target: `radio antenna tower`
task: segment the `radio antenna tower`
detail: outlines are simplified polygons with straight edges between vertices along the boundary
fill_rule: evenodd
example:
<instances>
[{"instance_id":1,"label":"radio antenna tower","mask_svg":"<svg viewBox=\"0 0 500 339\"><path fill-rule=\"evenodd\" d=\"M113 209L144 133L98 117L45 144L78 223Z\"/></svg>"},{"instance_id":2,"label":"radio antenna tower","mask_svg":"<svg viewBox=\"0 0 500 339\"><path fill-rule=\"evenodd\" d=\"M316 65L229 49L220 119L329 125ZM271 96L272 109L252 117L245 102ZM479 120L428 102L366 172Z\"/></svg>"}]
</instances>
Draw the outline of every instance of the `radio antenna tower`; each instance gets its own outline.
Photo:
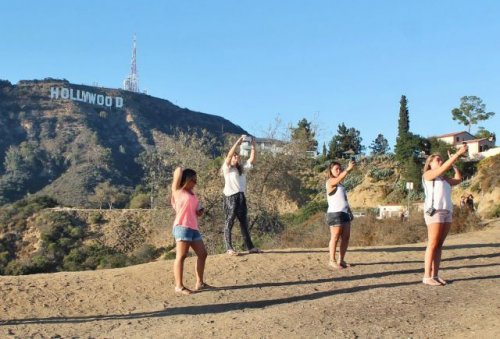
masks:
<instances>
[{"instance_id":1,"label":"radio antenna tower","mask_svg":"<svg viewBox=\"0 0 500 339\"><path fill-rule=\"evenodd\" d=\"M136 36L134 33L132 56L130 73L125 79L123 83L123 89L126 90L139 93L138 77L137 73L136 56Z\"/></svg>"}]
</instances>

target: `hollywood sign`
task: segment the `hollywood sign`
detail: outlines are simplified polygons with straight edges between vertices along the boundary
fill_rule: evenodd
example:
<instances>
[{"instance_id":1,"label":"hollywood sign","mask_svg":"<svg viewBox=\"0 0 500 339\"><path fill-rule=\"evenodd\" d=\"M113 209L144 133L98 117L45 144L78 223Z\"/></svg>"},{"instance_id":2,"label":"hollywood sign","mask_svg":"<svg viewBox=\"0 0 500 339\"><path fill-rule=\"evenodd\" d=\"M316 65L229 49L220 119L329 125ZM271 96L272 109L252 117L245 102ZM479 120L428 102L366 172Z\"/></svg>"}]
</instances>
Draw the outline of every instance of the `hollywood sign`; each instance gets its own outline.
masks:
<instances>
[{"instance_id":1,"label":"hollywood sign","mask_svg":"<svg viewBox=\"0 0 500 339\"><path fill-rule=\"evenodd\" d=\"M71 88L57 87L50 87L50 99L63 99L84 102L91 104L104 106L111 107L122 108L124 103L123 98L103 95L77 89L75 90Z\"/></svg>"}]
</instances>

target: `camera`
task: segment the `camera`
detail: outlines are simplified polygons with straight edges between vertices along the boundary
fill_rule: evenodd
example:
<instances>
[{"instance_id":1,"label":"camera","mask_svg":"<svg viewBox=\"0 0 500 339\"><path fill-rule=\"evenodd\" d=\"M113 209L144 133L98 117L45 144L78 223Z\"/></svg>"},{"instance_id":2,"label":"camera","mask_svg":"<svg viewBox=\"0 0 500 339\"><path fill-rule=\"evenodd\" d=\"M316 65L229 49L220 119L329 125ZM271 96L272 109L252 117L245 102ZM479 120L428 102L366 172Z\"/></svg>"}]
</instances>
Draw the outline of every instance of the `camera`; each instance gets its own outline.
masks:
<instances>
[{"instance_id":1,"label":"camera","mask_svg":"<svg viewBox=\"0 0 500 339\"><path fill-rule=\"evenodd\" d=\"M355 162L356 160L356 158L355 157L351 157L351 161Z\"/></svg>"},{"instance_id":2,"label":"camera","mask_svg":"<svg viewBox=\"0 0 500 339\"><path fill-rule=\"evenodd\" d=\"M436 210L434 207L431 207L427 209L425 213L430 216L433 216L435 214Z\"/></svg>"},{"instance_id":3,"label":"camera","mask_svg":"<svg viewBox=\"0 0 500 339\"><path fill-rule=\"evenodd\" d=\"M252 137L247 135L244 136L242 141L244 142L251 143L252 141Z\"/></svg>"}]
</instances>

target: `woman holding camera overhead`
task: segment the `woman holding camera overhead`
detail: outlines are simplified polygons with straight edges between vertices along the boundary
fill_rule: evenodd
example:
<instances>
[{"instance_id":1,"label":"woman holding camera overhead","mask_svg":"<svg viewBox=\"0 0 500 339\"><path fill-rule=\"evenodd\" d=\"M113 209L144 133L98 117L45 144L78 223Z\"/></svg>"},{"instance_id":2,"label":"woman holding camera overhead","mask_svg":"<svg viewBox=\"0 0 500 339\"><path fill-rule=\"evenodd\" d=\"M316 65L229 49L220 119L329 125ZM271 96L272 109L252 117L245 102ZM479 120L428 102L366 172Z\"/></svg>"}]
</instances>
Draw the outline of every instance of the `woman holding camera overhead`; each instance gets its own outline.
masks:
<instances>
[{"instance_id":1,"label":"woman holding camera overhead","mask_svg":"<svg viewBox=\"0 0 500 339\"><path fill-rule=\"evenodd\" d=\"M461 173L454 164L468 149L467 145L463 144L454 155L444 162L439 154L433 154L428 157L424 166L423 183L425 193L424 216L428 231L428 242L425 254L425 271L422 283L433 286L441 286L446 285L446 281L440 278L438 274L441 260L442 247L451 226L453 205L451 199L451 186L459 184L462 179ZM443 175L453 166L454 174L454 178L445 178Z\"/></svg>"},{"instance_id":2,"label":"woman holding camera overhead","mask_svg":"<svg viewBox=\"0 0 500 339\"><path fill-rule=\"evenodd\" d=\"M348 247L350 236L350 227L353 217L348 202L345 187L341 184L356 165L353 157L345 170L342 169L341 164L335 161L331 162L328 168L326 187L328 207L326 218L327 224L330 230L329 255L329 266L338 269L342 269L351 266L345 262L344 258ZM340 244L338 260L336 258L336 249L339 239L341 240Z\"/></svg>"},{"instance_id":3,"label":"woman holding camera overhead","mask_svg":"<svg viewBox=\"0 0 500 339\"><path fill-rule=\"evenodd\" d=\"M247 208L245 195L246 183L246 175L248 171L252 169L256 159L255 140L251 137L242 135L231 148L226 157L221 170L224 177L225 183L223 193L223 207L225 219L224 238L227 254L234 256L240 255L235 251L233 247L231 234L235 219L238 218L242 236L249 253L262 253L262 251L254 246L251 239L248 227ZM246 147L251 143L251 150L249 159L242 165L237 149L244 142Z\"/></svg>"}]
</instances>

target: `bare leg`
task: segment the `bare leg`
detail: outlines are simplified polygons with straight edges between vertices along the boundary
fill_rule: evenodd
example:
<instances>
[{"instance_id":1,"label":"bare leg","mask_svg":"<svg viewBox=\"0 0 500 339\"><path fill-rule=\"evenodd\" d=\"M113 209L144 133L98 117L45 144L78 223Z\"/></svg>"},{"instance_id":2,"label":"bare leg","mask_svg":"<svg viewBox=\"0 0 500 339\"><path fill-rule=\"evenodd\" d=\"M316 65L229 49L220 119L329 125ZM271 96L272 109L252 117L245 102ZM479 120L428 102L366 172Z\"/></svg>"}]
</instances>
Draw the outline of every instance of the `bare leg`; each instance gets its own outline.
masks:
<instances>
[{"instance_id":1,"label":"bare leg","mask_svg":"<svg viewBox=\"0 0 500 339\"><path fill-rule=\"evenodd\" d=\"M342 233L342 229L343 228L338 225L334 225L336 226L330 226L331 239L330 240L329 245L330 265L334 266L334 267L338 268L338 266L335 258L336 256L336 249L338 241L339 240Z\"/></svg>"},{"instance_id":2,"label":"bare leg","mask_svg":"<svg viewBox=\"0 0 500 339\"><path fill-rule=\"evenodd\" d=\"M441 231L437 250L436 253L436 259L433 266L432 271L432 277L438 277L439 275L440 261L441 263L442 248L445 240L448 234L451 227L451 223L444 223ZM447 283L443 280L439 278L438 281L439 282L443 284Z\"/></svg>"},{"instance_id":3,"label":"bare leg","mask_svg":"<svg viewBox=\"0 0 500 339\"><path fill-rule=\"evenodd\" d=\"M440 283L432 279L433 267L435 266L436 256L437 251L441 234L442 224L436 223L434 224L430 224L427 226L428 232L428 242L425 254L425 263L424 265L425 269L424 278L423 282L430 285L440 285Z\"/></svg>"},{"instance_id":4,"label":"bare leg","mask_svg":"<svg viewBox=\"0 0 500 339\"><path fill-rule=\"evenodd\" d=\"M185 288L183 284L183 272L184 262L188 252L190 246L190 242L184 241L176 241L176 258L174 262L174 270L175 288L176 292L184 294L189 294L192 292Z\"/></svg>"},{"instance_id":5,"label":"bare leg","mask_svg":"<svg viewBox=\"0 0 500 339\"><path fill-rule=\"evenodd\" d=\"M195 241L191 243L191 247L192 247L197 256L196 269L196 286L195 290L198 290L204 283L204 273L205 265L208 254L205 246L202 240L198 240L200 241Z\"/></svg>"},{"instance_id":6,"label":"bare leg","mask_svg":"<svg viewBox=\"0 0 500 339\"><path fill-rule=\"evenodd\" d=\"M345 268L348 266L345 262L344 260L347 249L349 244L350 234L350 223L347 223L342 227L341 240L339 255L339 259L338 263L343 267Z\"/></svg>"}]
</instances>

